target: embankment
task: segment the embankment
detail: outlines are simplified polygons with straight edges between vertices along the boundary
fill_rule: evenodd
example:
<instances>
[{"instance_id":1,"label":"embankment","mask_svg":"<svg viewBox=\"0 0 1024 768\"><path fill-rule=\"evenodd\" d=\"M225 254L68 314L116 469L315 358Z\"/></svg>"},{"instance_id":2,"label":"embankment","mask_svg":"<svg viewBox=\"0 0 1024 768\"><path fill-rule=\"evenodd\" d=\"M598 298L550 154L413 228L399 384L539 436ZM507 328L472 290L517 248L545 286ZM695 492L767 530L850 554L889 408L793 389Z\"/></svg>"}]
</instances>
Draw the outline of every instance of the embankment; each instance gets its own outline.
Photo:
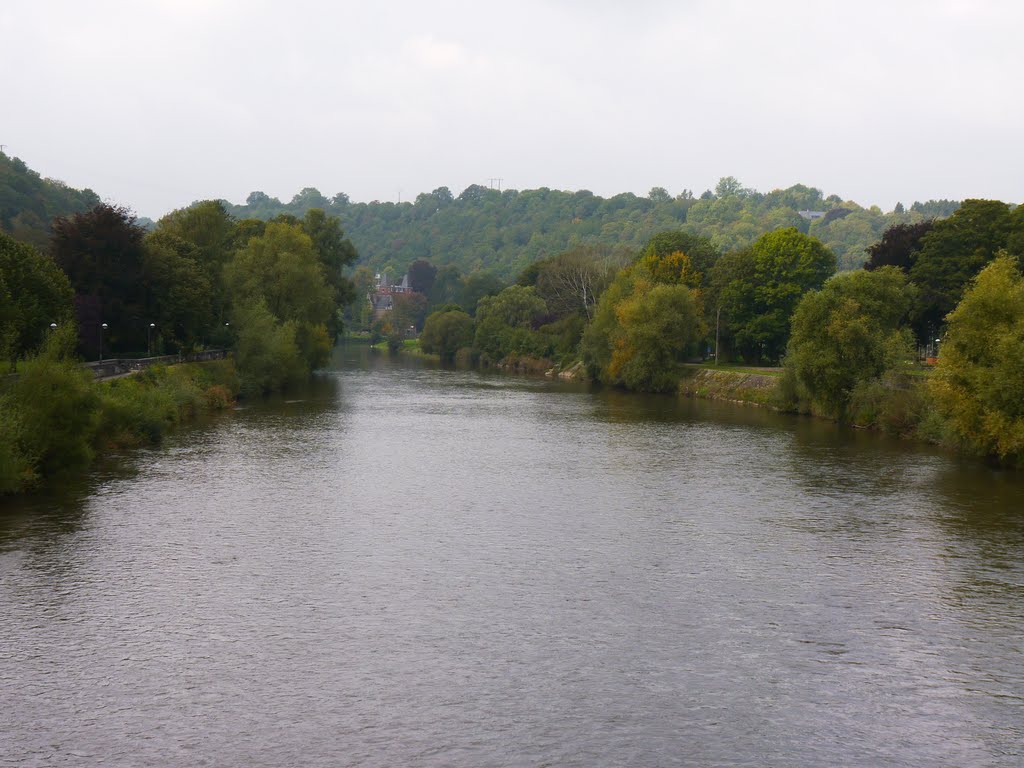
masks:
<instances>
[{"instance_id":1,"label":"embankment","mask_svg":"<svg viewBox=\"0 0 1024 768\"><path fill-rule=\"evenodd\" d=\"M687 366L683 371L679 384L679 394L685 396L767 407L773 407L780 375L772 373L760 373Z\"/></svg>"}]
</instances>

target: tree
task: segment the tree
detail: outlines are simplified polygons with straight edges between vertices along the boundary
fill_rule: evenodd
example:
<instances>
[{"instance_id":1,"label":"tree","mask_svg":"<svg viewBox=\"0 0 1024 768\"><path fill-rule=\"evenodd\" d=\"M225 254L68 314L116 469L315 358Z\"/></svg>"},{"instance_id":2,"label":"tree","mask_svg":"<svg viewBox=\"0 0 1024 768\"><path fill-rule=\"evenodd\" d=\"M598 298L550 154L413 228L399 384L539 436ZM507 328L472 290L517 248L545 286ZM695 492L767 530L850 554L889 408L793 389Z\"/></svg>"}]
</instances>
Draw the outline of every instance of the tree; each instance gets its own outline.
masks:
<instances>
[{"instance_id":1,"label":"tree","mask_svg":"<svg viewBox=\"0 0 1024 768\"><path fill-rule=\"evenodd\" d=\"M216 329L213 311L213 290L207 273L196 260L197 248L190 243L165 231L156 231L146 236L143 278L146 289L146 314L156 326L162 339L176 346L181 351L186 351L209 336Z\"/></svg>"},{"instance_id":2,"label":"tree","mask_svg":"<svg viewBox=\"0 0 1024 768\"><path fill-rule=\"evenodd\" d=\"M457 303L468 309L471 313L475 313L478 302L484 297L494 295L500 292L504 286L499 278L489 272L475 272L462 279L457 295Z\"/></svg>"},{"instance_id":3,"label":"tree","mask_svg":"<svg viewBox=\"0 0 1024 768\"><path fill-rule=\"evenodd\" d=\"M87 355L94 353L98 344L99 322L107 322L110 328L108 341L124 352L139 352L147 348L147 327L152 320L146 316L145 287L143 279L144 244L145 229L136 224L136 217L126 208L100 204L90 211L55 220L51 248L55 261L67 275L76 294L76 307L96 306L96 314L78 313L79 346Z\"/></svg>"},{"instance_id":4,"label":"tree","mask_svg":"<svg viewBox=\"0 0 1024 768\"><path fill-rule=\"evenodd\" d=\"M836 275L826 282L821 290L808 292L800 301L792 318L792 333L785 362L816 404L829 416L844 420L854 387L861 383L875 380L913 358L913 346L909 331L902 326L911 307L913 292L904 274L897 267L885 266L873 271L860 270Z\"/></svg>"},{"instance_id":5,"label":"tree","mask_svg":"<svg viewBox=\"0 0 1024 768\"><path fill-rule=\"evenodd\" d=\"M934 220L926 220L914 224L900 223L887 228L879 241L867 248L868 259L864 265L864 269L871 271L884 266L894 266L909 274L921 249L923 238L933 229Z\"/></svg>"},{"instance_id":6,"label":"tree","mask_svg":"<svg viewBox=\"0 0 1024 768\"><path fill-rule=\"evenodd\" d=\"M942 343L936 373L929 385L937 409L947 422L957 440L967 449L1012 464L1024 463L1024 280L1016 259L1003 252L982 270L974 280L955 309L947 318L947 331Z\"/></svg>"},{"instance_id":7,"label":"tree","mask_svg":"<svg viewBox=\"0 0 1024 768\"><path fill-rule=\"evenodd\" d=\"M282 323L267 307L265 301L260 297L253 303L235 307L232 316L238 332L235 356L240 378L241 394L246 395L256 395L284 389L288 386L302 380L309 370L296 341L298 325L293 319Z\"/></svg>"},{"instance_id":8,"label":"tree","mask_svg":"<svg viewBox=\"0 0 1024 768\"><path fill-rule=\"evenodd\" d=\"M603 373L603 380L631 389L647 391L670 391L678 385L679 368L690 346L699 339L702 332L700 306L691 289L684 285L654 284L640 280L629 297L615 306L614 312L617 325L611 337L612 352L608 367Z\"/></svg>"},{"instance_id":9,"label":"tree","mask_svg":"<svg viewBox=\"0 0 1024 768\"><path fill-rule=\"evenodd\" d=\"M302 221L302 228L310 238L318 258L324 269L324 274L333 291L333 300L336 307L343 307L355 300L356 292L353 282L344 277L343 270L355 262L359 255L353 245L344 235L337 217L327 216L321 208L315 208L307 211ZM332 338L336 338L342 329L341 314L335 311L327 321L328 330Z\"/></svg>"},{"instance_id":10,"label":"tree","mask_svg":"<svg viewBox=\"0 0 1024 768\"><path fill-rule=\"evenodd\" d=\"M477 307L474 347L492 361L498 361L510 354L541 354L543 343L533 331L547 313L548 309L543 299L538 296L534 288L512 285L496 295L482 298Z\"/></svg>"},{"instance_id":11,"label":"tree","mask_svg":"<svg viewBox=\"0 0 1024 768\"><path fill-rule=\"evenodd\" d=\"M932 229L922 238L922 246L916 261L910 270L911 280L920 287L919 300L912 315L912 324L919 340L929 339L942 325L946 316L955 308L968 284L995 256L998 251L1005 247L1013 229L1013 222L1009 208L1005 203L989 200L966 200L949 218L935 222Z\"/></svg>"},{"instance_id":12,"label":"tree","mask_svg":"<svg viewBox=\"0 0 1024 768\"><path fill-rule=\"evenodd\" d=\"M426 353L439 355L442 361L449 363L453 362L459 350L471 346L473 341L474 327L473 319L466 313L459 309L432 313L426 320L420 339L421 349Z\"/></svg>"},{"instance_id":13,"label":"tree","mask_svg":"<svg viewBox=\"0 0 1024 768\"><path fill-rule=\"evenodd\" d=\"M6 451L0 447L0 453L7 453L6 461L15 460L17 474L22 485L30 485L39 479L87 464L92 456L92 440L98 417L99 399L92 384L93 375L68 355L76 342L73 328L64 327L50 334L41 353L25 361L18 377L0 403L4 410L10 409L16 416L17 437L13 453L9 442ZM0 472L10 483L11 471Z\"/></svg>"},{"instance_id":14,"label":"tree","mask_svg":"<svg viewBox=\"0 0 1024 768\"><path fill-rule=\"evenodd\" d=\"M612 281L616 273L629 259L625 252L601 246L580 246L536 263L536 277L534 281L538 294L558 318L579 314L590 320L600 295ZM531 278L524 273L525 280Z\"/></svg>"},{"instance_id":15,"label":"tree","mask_svg":"<svg viewBox=\"0 0 1024 768\"><path fill-rule=\"evenodd\" d=\"M425 296L429 296L438 270L427 259L417 259L410 264L407 270L410 286L412 290Z\"/></svg>"},{"instance_id":16,"label":"tree","mask_svg":"<svg viewBox=\"0 0 1024 768\"><path fill-rule=\"evenodd\" d=\"M73 290L67 277L50 257L42 255L30 245L21 244L0 232L0 358L12 361L38 349L42 345L51 323L56 322L60 327L73 322Z\"/></svg>"},{"instance_id":17,"label":"tree","mask_svg":"<svg viewBox=\"0 0 1024 768\"><path fill-rule=\"evenodd\" d=\"M291 338L301 351L306 369L321 365L330 352L330 338L326 327L336 308L332 289L326 280L323 267L316 255L312 241L299 225L272 222L267 225L264 235L252 238L244 249L240 250L225 268L225 277L232 303L235 322L244 326L250 318L243 310L254 305L262 305L283 329L291 328ZM240 353L239 366L244 378L243 358ZM281 382L280 377L270 381L275 386ZM284 345L279 339L275 344Z\"/></svg>"},{"instance_id":18,"label":"tree","mask_svg":"<svg viewBox=\"0 0 1024 768\"><path fill-rule=\"evenodd\" d=\"M713 271L714 297L722 311L722 317L738 349L747 361L777 360L788 343L791 316L800 298L808 291L820 287L835 270L835 256L817 240L801 233L796 228L785 228L763 235L750 247L718 262Z\"/></svg>"},{"instance_id":19,"label":"tree","mask_svg":"<svg viewBox=\"0 0 1024 768\"><path fill-rule=\"evenodd\" d=\"M225 277L235 308L262 297L271 313L281 321L293 320L315 324L326 323L334 308L332 292L326 281L324 270L315 253L312 241L300 226L277 223L269 223L263 236L252 239L245 248L238 252L225 269Z\"/></svg>"},{"instance_id":20,"label":"tree","mask_svg":"<svg viewBox=\"0 0 1024 768\"><path fill-rule=\"evenodd\" d=\"M639 264L620 271L599 301L592 321L585 331L580 346L584 362L591 376L606 383L634 389L661 391L673 388L677 381L679 364L703 331L700 298L685 284L657 284Z\"/></svg>"},{"instance_id":21,"label":"tree","mask_svg":"<svg viewBox=\"0 0 1024 768\"><path fill-rule=\"evenodd\" d=\"M665 188L657 186L656 187L652 187L648 194L648 199L655 203L667 203L671 201L671 197Z\"/></svg>"},{"instance_id":22,"label":"tree","mask_svg":"<svg viewBox=\"0 0 1024 768\"><path fill-rule=\"evenodd\" d=\"M710 239L681 230L661 232L648 240L641 252L641 258L657 257L662 258L674 253L682 253L686 254L696 273L703 277L707 276L711 268L721 255Z\"/></svg>"}]
</instances>

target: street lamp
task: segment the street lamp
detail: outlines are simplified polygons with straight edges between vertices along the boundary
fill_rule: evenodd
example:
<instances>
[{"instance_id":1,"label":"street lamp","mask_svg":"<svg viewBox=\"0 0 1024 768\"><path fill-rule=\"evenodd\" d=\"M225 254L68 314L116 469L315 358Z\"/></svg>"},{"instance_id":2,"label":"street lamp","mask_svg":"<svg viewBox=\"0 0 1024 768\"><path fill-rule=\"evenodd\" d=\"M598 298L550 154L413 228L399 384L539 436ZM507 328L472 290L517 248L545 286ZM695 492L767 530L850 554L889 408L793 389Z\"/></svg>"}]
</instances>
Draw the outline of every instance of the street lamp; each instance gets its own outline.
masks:
<instances>
[{"instance_id":1,"label":"street lamp","mask_svg":"<svg viewBox=\"0 0 1024 768\"><path fill-rule=\"evenodd\" d=\"M102 322L100 326L99 341L99 360L102 364L103 360L103 332L108 328L108 324Z\"/></svg>"},{"instance_id":2,"label":"street lamp","mask_svg":"<svg viewBox=\"0 0 1024 768\"><path fill-rule=\"evenodd\" d=\"M147 336L148 354L151 358L152 354L151 335L152 331L155 327L155 323L150 323L147 329Z\"/></svg>"}]
</instances>

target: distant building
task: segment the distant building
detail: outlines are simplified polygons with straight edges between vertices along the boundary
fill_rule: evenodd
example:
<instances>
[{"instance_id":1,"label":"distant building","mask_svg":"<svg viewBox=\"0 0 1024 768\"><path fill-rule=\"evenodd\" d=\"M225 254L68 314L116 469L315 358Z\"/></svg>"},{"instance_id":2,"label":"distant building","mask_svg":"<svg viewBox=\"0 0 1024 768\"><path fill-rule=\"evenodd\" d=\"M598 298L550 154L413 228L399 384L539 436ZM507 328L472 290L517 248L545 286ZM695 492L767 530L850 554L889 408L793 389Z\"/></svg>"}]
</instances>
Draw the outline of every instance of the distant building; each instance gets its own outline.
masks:
<instances>
[{"instance_id":1,"label":"distant building","mask_svg":"<svg viewBox=\"0 0 1024 768\"><path fill-rule=\"evenodd\" d=\"M800 216L808 220L814 220L822 218L827 214L823 211L799 210L798 213Z\"/></svg>"},{"instance_id":2,"label":"distant building","mask_svg":"<svg viewBox=\"0 0 1024 768\"><path fill-rule=\"evenodd\" d=\"M403 276L402 281L396 284L389 284L386 274L377 273L375 277L376 285L374 290L367 294L367 299L371 306L373 315L373 322L380 320L386 313L394 308L393 295L412 293L407 274Z\"/></svg>"}]
</instances>

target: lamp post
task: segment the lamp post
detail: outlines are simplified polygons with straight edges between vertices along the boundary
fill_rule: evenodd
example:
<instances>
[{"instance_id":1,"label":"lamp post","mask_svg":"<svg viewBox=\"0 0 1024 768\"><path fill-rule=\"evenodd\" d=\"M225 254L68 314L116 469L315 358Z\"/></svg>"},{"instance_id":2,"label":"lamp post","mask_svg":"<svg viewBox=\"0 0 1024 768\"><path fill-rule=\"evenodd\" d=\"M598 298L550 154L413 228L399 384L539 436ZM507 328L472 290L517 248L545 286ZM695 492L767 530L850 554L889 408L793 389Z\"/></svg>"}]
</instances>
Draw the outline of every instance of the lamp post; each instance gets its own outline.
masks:
<instances>
[{"instance_id":1,"label":"lamp post","mask_svg":"<svg viewBox=\"0 0 1024 768\"><path fill-rule=\"evenodd\" d=\"M148 356L152 358L152 350L151 337L152 331L155 327L155 323L150 323L147 329L147 336Z\"/></svg>"},{"instance_id":2,"label":"lamp post","mask_svg":"<svg viewBox=\"0 0 1024 768\"><path fill-rule=\"evenodd\" d=\"M104 323L100 323L99 342L99 362L103 363L103 332L108 328L108 324Z\"/></svg>"}]
</instances>

